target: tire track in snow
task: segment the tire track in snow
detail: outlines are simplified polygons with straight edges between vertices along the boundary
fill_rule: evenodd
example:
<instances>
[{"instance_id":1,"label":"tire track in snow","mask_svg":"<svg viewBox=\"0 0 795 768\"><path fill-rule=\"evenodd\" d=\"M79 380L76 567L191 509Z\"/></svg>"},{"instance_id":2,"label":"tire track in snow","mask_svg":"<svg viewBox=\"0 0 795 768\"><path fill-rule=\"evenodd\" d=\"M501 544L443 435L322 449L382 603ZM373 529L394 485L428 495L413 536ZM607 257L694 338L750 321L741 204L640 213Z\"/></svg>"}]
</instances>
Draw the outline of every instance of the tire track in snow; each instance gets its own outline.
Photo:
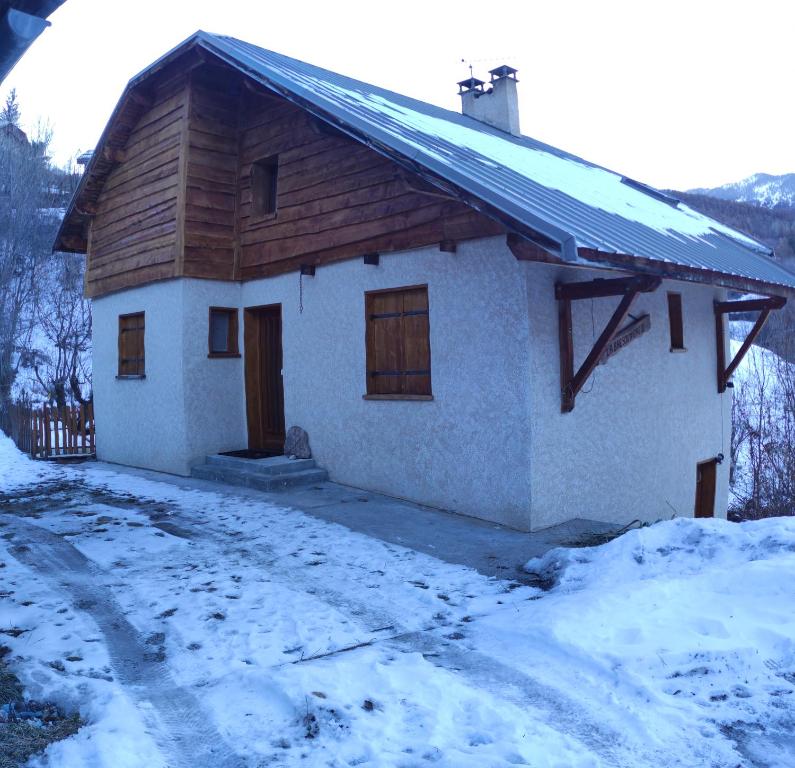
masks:
<instances>
[{"instance_id":1,"label":"tire track in snow","mask_svg":"<svg viewBox=\"0 0 795 768\"><path fill-rule=\"evenodd\" d=\"M174 683L165 663L149 660L152 649L137 630L129 623L107 587L98 582L107 573L98 568L66 540L38 526L24 522L10 515L3 515L10 529L20 540L11 542L13 556L45 578L56 582L71 595L77 610L83 610L93 618L105 639L115 678L138 705L147 724L153 727L156 742L163 752L168 768L244 768L249 764L233 751L213 726L192 693Z\"/></svg>"},{"instance_id":2,"label":"tire track in snow","mask_svg":"<svg viewBox=\"0 0 795 768\"><path fill-rule=\"evenodd\" d=\"M334 608L343 610L360 622L368 635L358 645L319 653L307 659L285 662L284 666L324 659L356 650L360 647L385 646L404 652L419 652L432 664L451 673L464 677L474 686L522 708L531 707L547 716L550 727L578 741L600 758L604 764L618 768L626 764L617 755L625 741L620 732L597 721L587 709L562 692L502 663L490 656L464 648L439 634L451 632L451 626L439 625L430 628L415 630L407 629L402 619L395 614L393 606L380 604L373 599L378 594L369 593L367 603L357 595L330 587L326 581L300 565L278 558L272 548L260 539L256 543L256 551L231 545L223 530L212 524L199 524L187 518L181 510L175 510L170 519L178 522L180 528L190 532L194 541L215 544L225 556L233 555L259 565L268 572L269 576L287 586L300 589Z\"/></svg>"},{"instance_id":3,"label":"tire track in snow","mask_svg":"<svg viewBox=\"0 0 795 768\"><path fill-rule=\"evenodd\" d=\"M360 592L362 585L356 582L336 582L333 587L322 576L284 558L261 537L245 542L230 540L228 531L236 528L212 519L201 512L192 514L179 507L170 510L169 521L175 524L197 544L214 548L226 561L240 560L262 567L272 580L310 595L357 621L364 632L361 645L387 647L402 652L419 652L431 664L466 679L472 686L517 706L537 710L550 727L580 743L597 757L603 765L618 768L625 765L628 751L638 759L638 745L631 747L619 731L606 724L567 694L499 661L487 654L468 649L443 637L453 627L439 624L421 629L406 626L405 618L396 615L394 606L379 599L377 591L368 592L364 601ZM43 532L74 552L85 564L87 570L93 567L80 552L55 535ZM316 658L326 658L356 649L356 645L317 654ZM91 502L93 488L84 485L83 489ZM645 764L655 764L657 756L649 757ZM187 763L198 768L202 764L195 762ZM217 761L206 765L227 765ZM312 663L312 657L299 663Z\"/></svg>"}]
</instances>

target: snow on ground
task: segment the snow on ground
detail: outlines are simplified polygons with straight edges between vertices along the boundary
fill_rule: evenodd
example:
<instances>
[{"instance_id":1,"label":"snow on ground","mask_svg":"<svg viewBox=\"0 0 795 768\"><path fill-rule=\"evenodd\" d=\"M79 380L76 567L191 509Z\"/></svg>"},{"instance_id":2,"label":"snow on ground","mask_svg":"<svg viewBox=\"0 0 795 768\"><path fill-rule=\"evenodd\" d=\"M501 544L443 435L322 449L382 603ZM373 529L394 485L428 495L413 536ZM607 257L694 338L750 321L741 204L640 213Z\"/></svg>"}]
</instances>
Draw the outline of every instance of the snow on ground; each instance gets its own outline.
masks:
<instances>
[{"instance_id":1,"label":"snow on ground","mask_svg":"<svg viewBox=\"0 0 795 768\"><path fill-rule=\"evenodd\" d=\"M20 636L0 635L13 650L9 660L33 696L51 696L80 707L89 724L73 738L52 747L39 764L55 768L148 766L422 766L681 766L790 765L787 740L795 712L795 622L791 586L795 581L795 520L777 520L738 525L715 521L674 521L627 534L602 548L555 551L528 566L554 585L550 592L490 578L248 496L190 490L93 465L73 468L32 463L0 437L0 629L23 628Z\"/></svg>"}]
</instances>

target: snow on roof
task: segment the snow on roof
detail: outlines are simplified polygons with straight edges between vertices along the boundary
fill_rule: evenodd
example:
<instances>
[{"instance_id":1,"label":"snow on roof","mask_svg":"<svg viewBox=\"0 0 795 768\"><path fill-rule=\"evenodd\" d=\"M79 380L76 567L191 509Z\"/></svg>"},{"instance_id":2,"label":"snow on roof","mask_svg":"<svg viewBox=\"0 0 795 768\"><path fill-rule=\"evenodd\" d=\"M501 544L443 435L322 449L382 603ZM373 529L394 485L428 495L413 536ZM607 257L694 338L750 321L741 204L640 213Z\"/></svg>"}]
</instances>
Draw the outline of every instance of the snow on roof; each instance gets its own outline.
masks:
<instances>
[{"instance_id":1,"label":"snow on roof","mask_svg":"<svg viewBox=\"0 0 795 768\"><path fill-rule=\"evenodd\" d=\"M531 237L565 261L615 266L619 260L629 269L641 268L674 276L681 267L683 279L697 279L749 290L757 286L769 292L772 285L795 290L795 275L770 258L770 248L651 188L531 138L513 136L474 119L258 47L233 38L200 31L129 81L132 88L193 46L200 46L260 83L406 166L425 168L432 176L475 200L478 206L522 235Z\"/></svg>"},{"instance_id":2,"label":"snow on roof","mask_svg":"<svg viewBox=\"0 0 795 768\"><path fill-rule=\"evenodd\" d=\"M263 84L340 125L368 138L469 192L504 214L558 244L560 256L569 261L583 261L582 248L613 254L624 254L649 260L795 288L795 276L772 259L770 248L652 189L592 163L528 137L514 137L474 119L310 65L233 38L199 32L191 39Z\"/></svg>"}]
</instances>

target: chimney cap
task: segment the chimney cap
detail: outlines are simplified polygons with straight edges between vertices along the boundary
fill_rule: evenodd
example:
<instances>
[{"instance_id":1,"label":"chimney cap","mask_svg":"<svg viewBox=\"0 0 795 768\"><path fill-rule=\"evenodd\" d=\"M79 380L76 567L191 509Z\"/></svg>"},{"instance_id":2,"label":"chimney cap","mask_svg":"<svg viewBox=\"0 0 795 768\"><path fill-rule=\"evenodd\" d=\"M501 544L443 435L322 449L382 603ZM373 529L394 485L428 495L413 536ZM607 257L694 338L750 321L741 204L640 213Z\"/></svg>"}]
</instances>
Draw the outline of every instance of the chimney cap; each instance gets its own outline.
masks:
<instances>
[{"instance_id":1,"label":"chimney cap","mask_svg":"<svg viewBox=\"0 0 795 768\"><path fill-rule=\"evenodd\" d=\"M472 91L482 91L485 84L484 81L474 77L470 77L457 83L459 87L459 92L460 94Z\"/></svg>"},{"instance_id":2,"label":"chimney cap","mask_svg":"<svg viewBox=\"0 0 795 768\"><path fill-rule=\"evenodd\" d=\"M502 65L489 71L492 82L504 78L510 78L516 80L518 71L517 69L507 65Z\"/></svg>"}]
</instances>

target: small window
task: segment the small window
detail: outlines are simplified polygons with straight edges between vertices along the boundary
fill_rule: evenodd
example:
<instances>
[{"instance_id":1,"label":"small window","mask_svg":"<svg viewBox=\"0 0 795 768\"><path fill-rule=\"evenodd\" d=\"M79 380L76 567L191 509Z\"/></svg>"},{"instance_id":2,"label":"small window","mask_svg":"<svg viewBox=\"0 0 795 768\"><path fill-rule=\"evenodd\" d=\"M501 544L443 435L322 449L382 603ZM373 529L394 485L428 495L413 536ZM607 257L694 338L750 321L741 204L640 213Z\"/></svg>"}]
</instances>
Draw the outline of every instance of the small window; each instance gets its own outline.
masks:
<instances>
[{"instance_id":1,"label":"small window","mask_svg":"<svg viewBox=\"0 0 795 768\"><path fill-rule=\"evenodd\" d=\"M671 351L680 350L684 350L682 302L681 294L670 292L667 294L670 331L670 347Z\"/></svg>"},{"instance_id":2,"label":"small window","mask_svg":"<svg viewBox=\"0 0 795 768\"><path fill-rule=\"evenodd\" d=\"M144 346L145 324L145 316L143 312L119 315L118 360L118 377L142 377L145 373L145 355Z\"/></svg>"},{"instance_id":3,"label":"small window","mask_svg":"<svg viewBox=\"0 0 795 768\"><path fill-rule=\"evenodd\" d=\"M431 399L431 359L429 335L429 309L427 286L365 293L366 319L367 390L367 397L402 397L408 399Z\"/></svg>"},{"instance_id":4,"label":"small window","mask_svg":"<svg viewBox=\"0 0 795 768\"><path fill-rule=\"evenodd\" d=\"M209 311L209 357L222 357L239 356L238 341L238 311L234 308L211 307Z\"/></svg>"},{"instance_id":5,"label":"small window","mask_svg":"<svg viewBox=\"0 0 795 768\"><path fill-rule=\"evenodd\" d=\"M254 216L262 216L268 214L276 213L278 166L278 156L273 156L254 162L252 166L250 179L251 189L252 212Z\"/></svg>"}]
</instances>

